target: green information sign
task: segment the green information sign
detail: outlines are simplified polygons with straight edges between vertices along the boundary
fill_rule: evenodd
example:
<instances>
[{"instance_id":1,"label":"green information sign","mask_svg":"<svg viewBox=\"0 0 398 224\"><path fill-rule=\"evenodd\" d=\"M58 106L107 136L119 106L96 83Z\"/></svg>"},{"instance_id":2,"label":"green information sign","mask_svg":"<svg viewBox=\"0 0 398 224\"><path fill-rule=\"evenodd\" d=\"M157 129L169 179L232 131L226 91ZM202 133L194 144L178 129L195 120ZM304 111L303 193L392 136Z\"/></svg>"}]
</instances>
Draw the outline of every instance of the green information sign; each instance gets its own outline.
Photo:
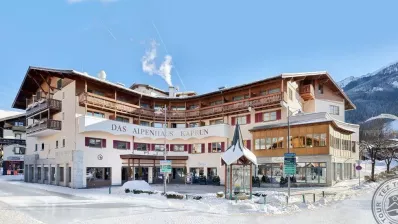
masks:
<instances>
[{"instance_id":1,"label":"green information sign","mask_svg":"<svg viewBox=\"0 0 398 224\"><path fill-rule=\"evenodd\" d=\"M160 163L160 172L163 173L171 173L172 168L171 161L172 160L161 160Z\"/></svg>"},{"instance_id":2,"label":"green information sign","mask_svg":"<svg viewBox=\"0 0 398 224\"><path fill-rule=\"evenodd\" d=\"M284 174L287 175L295 175L296 173L296 154L294 153L285 153L284 156Z\"/></svg>"}]
</instances>

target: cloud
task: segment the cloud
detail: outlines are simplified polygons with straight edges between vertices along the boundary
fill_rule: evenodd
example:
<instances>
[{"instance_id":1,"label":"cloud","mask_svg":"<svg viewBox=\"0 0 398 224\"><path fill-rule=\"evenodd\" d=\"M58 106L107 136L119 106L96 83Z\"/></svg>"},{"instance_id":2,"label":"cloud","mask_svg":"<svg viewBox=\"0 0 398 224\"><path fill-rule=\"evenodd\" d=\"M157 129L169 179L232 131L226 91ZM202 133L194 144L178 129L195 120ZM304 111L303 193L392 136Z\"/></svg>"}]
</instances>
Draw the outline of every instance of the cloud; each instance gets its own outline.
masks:
<instances>
[{"instance_id":1,"label":"cloud","mask_svg":"<svg viewBox=\"0 0 398 224\"><path fill-rule=\"evenodd\" d=\"M158 70L155 60L157 56L157 45L156 41L152 41L149 50L147 50L141 60L142 64L142 70L150 75L154 75L155 74L161 76L166 82L169 86L172 86L171 76L172 64L172 58L170 55L166 55L163 62L161 64Z\"/></svg>"},{"instance_id":2,"label":"cloud","mask_svg":"<svg viewBox=\"0 0 398 224\"><path fill-rule=\"evenodd\" d=\"M71 4L84 2L91 1L98 1L103 3L107 3L119 1L117 0L67 0L67 2Z\"/></svg>"}]
</instances>

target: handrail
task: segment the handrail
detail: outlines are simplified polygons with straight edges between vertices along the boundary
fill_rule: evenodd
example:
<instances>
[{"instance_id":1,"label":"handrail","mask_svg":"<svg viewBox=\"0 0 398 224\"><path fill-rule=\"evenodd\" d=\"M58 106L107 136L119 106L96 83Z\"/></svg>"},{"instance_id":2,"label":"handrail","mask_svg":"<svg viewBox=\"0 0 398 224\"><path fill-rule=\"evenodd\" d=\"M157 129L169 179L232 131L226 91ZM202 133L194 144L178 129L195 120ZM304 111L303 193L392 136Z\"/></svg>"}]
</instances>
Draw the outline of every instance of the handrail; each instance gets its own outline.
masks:
<instances>
[{"instance_id":1,"label":"handrail","mask_svg":"<svg viewBox=\"0 0 398 224\"><path fill-rule=\"evenodd\" d=\"M54 99L44 99L44 102L40 103L36 106L34 107L28 108L26 112L26 116L33 114L48 108L58 110L58 111L62 110L62 101Z\"/></svg>"},{"instance_id":2,"label":"handrail","mask_svg":"<svg viewBox=\"0 0 398 224\"><path fill-rule=\"evenodd\" d=\"M228 113L250 107L257 107L264 106L271 103L278 102L284 100L282 92L277 93L245 99L207 107L199 108L191 110L168 110L167 112L168 118L173 119L178 119L193 118L203 116L208 116L215 115L221 113ZM136 105L127 103L109 98L90 93L83 93L79 95L79 101L82 103L88 103L96 105L103 107L122 111L143 116L150 117L156 117L160 118L165 115L155 113L155 110L150 108L141 108ZM125 107L120 108L119 105L123 105Z\"/></svg>"},{"instance_id":3,"label":"handrail","mask_svg":"<svg viewBox=\"0 0 398 224\"><path fill-rule=\"evenodd\" d=\"M35 123L34 124L36 125L29 127L26 128L26 133L29 134L39 131L40 131L48 129L57 130L61 130L62 128L62 121L49 119L44 119L40 121Z\"/></svg>"}]
</instances>

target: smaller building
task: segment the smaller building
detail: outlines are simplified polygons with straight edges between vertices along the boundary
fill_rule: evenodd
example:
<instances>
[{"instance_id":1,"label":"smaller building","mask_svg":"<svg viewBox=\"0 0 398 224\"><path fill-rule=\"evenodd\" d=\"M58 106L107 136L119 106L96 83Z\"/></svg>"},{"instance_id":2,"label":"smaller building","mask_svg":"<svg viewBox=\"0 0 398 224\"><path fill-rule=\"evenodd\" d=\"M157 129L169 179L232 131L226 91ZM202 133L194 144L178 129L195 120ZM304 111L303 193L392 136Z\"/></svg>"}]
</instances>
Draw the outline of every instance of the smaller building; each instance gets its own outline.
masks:
<instances>
[{"instance_id":1,"label":"smaller building","mask_svg":"<svg viewBox=\"0 0 398 224\"><path fill-rule=\"evenodd\" d=\"M25 117L25 114L21 113L16 115L5 117L0 119L0 127L2 130L0 133L0 147L2 156L2 160L1 164L3 168L3 175L15 175L23 173L24 165L24 157L26 145Z\"/></svg>"}]
</instances>

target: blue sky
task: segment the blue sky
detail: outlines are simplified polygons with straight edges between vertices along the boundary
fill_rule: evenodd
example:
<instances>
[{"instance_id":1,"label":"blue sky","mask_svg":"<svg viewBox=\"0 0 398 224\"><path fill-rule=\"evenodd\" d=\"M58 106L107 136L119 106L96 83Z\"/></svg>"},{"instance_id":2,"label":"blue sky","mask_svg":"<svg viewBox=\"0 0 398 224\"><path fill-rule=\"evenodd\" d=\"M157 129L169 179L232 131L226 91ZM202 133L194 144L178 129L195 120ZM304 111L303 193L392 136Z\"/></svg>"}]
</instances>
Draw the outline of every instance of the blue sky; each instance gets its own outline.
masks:
<instances>
[{"instance_id":1,"label":"blue sky","mask_svg":"<svg viewBox=\"0 0 398 224\"><path fill-rule=\"evenodd\" d=\"M174 0L72 0L27 0L1 2L0 12L0 109L10 109L12 103L29 65L80 70L95 76L101 69L105 70L110 81L121 82L127 85L134 83L147 83L163 89L167 88L166 82L157 75L151 76L143 72L141 60L153 39L158 43L156 61L159 66L167 52L173 58L172 82L182 90L193 90L199 93L215 90L220 86L231 86L253 81L286 72L296 72L326 70L338 81L346 77L363 75L385 65L398 60L398 30L396 26L396 16L397 1L327 1L259 1L204 0L198 1ZM179 74L185 86L180 82ZM153 25L157 27L160 37Z\"/></svg>"}]
</instances>

